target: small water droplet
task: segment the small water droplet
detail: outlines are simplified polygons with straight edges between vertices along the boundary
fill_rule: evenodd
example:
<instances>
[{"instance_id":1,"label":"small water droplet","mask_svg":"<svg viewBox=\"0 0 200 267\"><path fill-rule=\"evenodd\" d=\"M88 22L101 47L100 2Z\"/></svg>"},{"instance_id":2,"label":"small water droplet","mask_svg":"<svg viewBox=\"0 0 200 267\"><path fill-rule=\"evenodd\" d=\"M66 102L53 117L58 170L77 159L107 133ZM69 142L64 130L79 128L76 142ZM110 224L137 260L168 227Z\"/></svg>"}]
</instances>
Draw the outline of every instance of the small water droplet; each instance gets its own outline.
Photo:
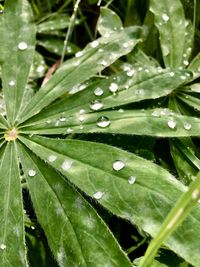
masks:
<instances>
[{"instance_id":1,"label":"small water droplet","mask_svg":"<svg viewBox=\"0 0 200 267\"><path fill-rule=\"evenodd\" d=\"M12 81L9 81L9 86L13 87L15 85L15 81L14 80L10 80Z\"/></svg>"},{"instance_id":2,"label":"small water droplet","mask_svg":"<svg viewBox=\"0 0 200 267\"><path fill-rule=\"evenodd\" d=\"M193 127L192 126L190 123L184 123L184 129L189 130Z\"/></svg>"},{"instance_id":3,"label":"small water droplet","mask_svg":"<svg viewBox=\"0 0 200 267\"><path fill-rule=\"evenodd\" d=\"M135 74L135 70L133 68L131 71L130 69L127 73L127 76L131 77Z\"/></svg>"},{"instance_id":4,"label":"small water droplet","mask_svg":"<svg viewBox=\"0 0 200 267\"><path fill-rule=\"evenodd\" d=\"M110 125L110 121L107 117L103 116L99 117L101 118L98 118L97 122L97 126L101 127L102 128L108 127Z\"/></svg>"},{"instance_id":5,"label":"small water droplet","mask_svg":"<svg viewBox=\"0 0 200 267\"><path fill-rule=\"evenodd\" d=\"M170 72L169 75L172 77L174 77L175 73L174 72Z\"/></svg>"},{"instance_id":6,"label":"small water droplet","mask_svg":"<svg viewBox=\"0 0 200 267\"><path fill-rule=\"evenodd\" d=\"M176 126L176 121L173 119L171 117L167 123L169 127L169 128L174 129Z\"/></svg>"},{"instance_id":7,"label":"small water droplet","mask_svg":"<svg viewBox=\"0 0 200 267\"><path fill-rule=\"evenodd\" d=\"M104 35L105 38L109 38L110 37L110 33L108 32L107 31Z\"/></svg>"},{"instance_id":8,"label":"small water droplet","mask_svg":"<svg viewBox=\"0 0 200 267\"><path fill-rule=\"evenodd\" d=\"M69 128L67 129L67 133L69 133L73 132L73 129Z\"/></svg>"},{"instance_id":9,"label":"small water droplet","mask_svg":"<svg viewBox=\"0 0 200 267\"><path fill-rule=\"evenodd\" d=\"M29 47L28 46L26 42L21 42L18 44L18 48L21 50L25 50Z\"/></svg>"},{"instance_id":10,"label":"small water droplet","mask_svg":"<svg viewBox=\"0 0 200 267\"><path fill-rule=\"evenodd\" d=\"M94 198L98 200L102 198L105 193L100 191L96 192L93 194L93 196Z\"/></svg>"},{"instance_id":11,"label":"small water droplet","mask_svg":"<svg viewBox=\"0 0 200 267\"><path fill-rule=\"evenodd\" d=\"M103 60L102 60L98 63L103 66L107 66L108 65L107 61Z\"/></svg>"},{"instance_id":12,"label":"small water droplet","mask_svg":"<svg viewBox=\"0 0 200 267\"><path fill-rule=\"evenodd\" d=\"M109 87L109 89L112 93L116 93L118 90L118 84L114 83L111 83Z\"/></svg>"},{"instance_id":13,"label":"small water droplet","mask_svg":"<svg viewBox=\"0 0 200 267\"><path fill-rule=\"evenodd\" d=\"M130 184L134 184L136 180L136 177L134 176L130 176L128 180L129 185Z\"/></svg>"},{"instance_id":14,"label":"small water droplet","mask_svg":"<svg viewBox=\"0 0 200 267\"><path fill-rule=\"evenodd\" d=\"M102 108L103 107L103 103L101 101L97 100L96 100L92 102L90 106L91 109L94 110L98 110Z\"/></svg>"},{"instance_id":15,"label":"small water droplet","mask_svg":"<svg viewBox=\"0 0 200 267\"><path fill-rule=\"evenodd\" d=\"M183 63L185 66L189 65L189 62L186 60L184 60Z\"/></svg>"},{"instance_id":16,"label":"small water droplet","mask_svg":"<svg viewBox=\"0 0 200 267\"><path fill-rule=\"evenodd\" d=\"M99 87L98 87L94 90L94 94L97 96L99 96L103 95L104 92L103 89L102 89Z\"/></svg>"},{"instance_id":17,"label":"small water droplet","mask_svg":"<svg viewBox=\"0 0 200 267\"><path fill-rule=\"evenodd\" d=\"M70 169L72 165L72 161L68 160L66 160L62 163L61 168L65 171L66 171Z\"/></svg>"},{"instance_id":18,"label":"small water droplet","mask_svg":"<svg viewBox=\"0 0 200 267\"><path fill-rule=\"evenodd\" d=\"M182 75L181 78L183 80L187 79L185 78L187 77Z\"/></svg>"},{"instance_id":19,"label":"small water droplet","mask_svg":"<svg viewBox=\"0 0 200 267\"><path fill-rule=\"evenodd\" d=\"M6 245L5 244L1 244L0 247L1 250L5 250L6 249Z\"/></svg>"},{"instance_id":20,"label":"small water droplet","mask_svg":"<svg viewBox=\"0 0 200 267\"><path fill-rule=\"evenodd\" d=\"M75 56L76 58L77 56L77 58L82 56L84 54L82 53L84 52L80 51L76 53Z\"/></svg>"},{"instance_id":21,"label":"small water droplet","mask_svg":"<svg viewBox=\"0 0 200 267\"><path fill-rule=\"evenodd\" d=\"M38 66L36 70L38 73L42 73L44 70L44 66L40 65L41 66Z\"/></svg>"},{"instance_id":22,"label":"small water droplet","mask_svg":"<svg viewBox=\"0 0 200 267\"><path fill-rule=\"evenodd\" d=\"M49 155L48 157L48 161L51 162L52 162L56 161L57 157L56 155Z\"/></svg>"},{"instance_id":23,"label":"small water droplet","mask_svg":"<svg viewBox=\"0 0 200 267\"><path fill-rule=\"evenodd\" d=\"M80 109L79 113L82 114L84 114L86 112L85 109Z\"/></svg>"},{"instance_id":24,"label":"small water droplet","mask_svg":"<svg viewBox=\"0 0 200 267\"><path fill-rule=\"evenodd\" d=\"M152 112L152 116L156 117L160 117L160 116L159 112L155 110L155 111Z\"/></svg>"},{"instance_id":25,"label":"small water droplet","mask_svg":"<svg viewBox=\"0 0 200 267\"><path fill-rule=\"evenodd\" d=\"M28 175L31 177L34 177L36 175L36 171L32 169L28 171Z\"/></svg>"},{"instance_id":26,"label":"small water droplet","mask_svg":"<svg viewBox=\"0 0 200 267\"><path fill-rule=\"evenodd\" d=\"M66 121L66 118L65 117L61 117L59 118L60 122L62 122Z\"/></svg>"},{"instance_id":27,"label":"small water droplet","mask_svg":"<svg viewBox=\"0 0 200 267\"><path fill-rule=\"evenodd\" d=\"M169 16L167 14L163 14L162 17L162 18L166 23L169 19Z\"/></svg>"},{"instance_id":28,"label":"small water droplet","mask_svg":"<svg viewBox=\"0 0 200 267\"><path fill-rule=\"evenodd\" d=\"M129 46L129 44L128 43L124 43L123 46L124 48L128 48Z\"/></svg>"},{"instance_id":29,"label":"small water droplet","mask_svg":"<svg viewBox=\"0 0 200 267\"><path fill-rule=\"evenodd\" d=\"M125 166L124 162L120 160L118 160L114 162L113 165L112 164L114 170L117 171L118 171L124 168Z\"/></svg>"},{"instance_id":30,"label":"small water droplet","mask_svg":"<svg viewBox=\"0 0 200 267\"><path fill-rule=\"evenodd\" d=\"M96 48L99 44L100 43L96 40L92 42L91 45L92 48Z\"/></svg>"},{"instance_id":31,"label":"small water droplet","mask_svg":"<svg viewBox=\"0 0 200 267\"><path fill-rule=\"evenodd\" d=\"M79 115L79 121L82 122L86 119L85 118L82 114L80 117Z\"/></svg>"}]
</instances>

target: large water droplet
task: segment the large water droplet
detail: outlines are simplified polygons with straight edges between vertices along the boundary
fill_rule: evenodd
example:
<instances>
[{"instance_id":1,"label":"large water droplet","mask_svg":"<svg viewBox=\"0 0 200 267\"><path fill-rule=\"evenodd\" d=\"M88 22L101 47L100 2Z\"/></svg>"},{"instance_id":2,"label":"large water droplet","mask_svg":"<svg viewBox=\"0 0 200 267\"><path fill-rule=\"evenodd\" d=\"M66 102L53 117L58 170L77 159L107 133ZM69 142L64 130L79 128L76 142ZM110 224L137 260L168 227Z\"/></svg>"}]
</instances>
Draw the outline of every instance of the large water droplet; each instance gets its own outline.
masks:
<instances>
[{"instance_id":1,"label":"large water droplet","mask_svg":"<svg viewBox=\"0 0 200 267\"><path fill-rule=\"evenodd\" d=\"M21 42L18 44L18 48L21 50L26 50L28 46L26 42Z\"/></svg>"},{"instance_id":2,"label":"large water droplet","mask_svg":"<svg viewBox=\"0 0 200 267\"><path fill-rule=\"evenodd\" d=\"M1 244L0 247L1 250L5 250L6 249L6 245L5 244Z\"/></svg>"},{"instance_id":3,"label":"large water droplet","mask_svg":"<svg viewBox=\"0 0 200 267\"><path fill-rule=\"evenodd\" d=\"M166 23L169 19L169 16L167 14L163 14L162 17L162 18Z\"/></svg>"},{"instance_id":4,"label":"large water droplet","mask_svg":"<svg viewBox=\"0 0 200 267\"><path fill-rule=\"evenodd\" d=\"M70 169L72 165L72 161L68 160L66 160L62 163L61 168L65 171L66 171Z\"/></svg>"},{"instance_id":5,"label":"large water droplet","mask_svg":"<svg viewBox=\"0 0 200 267\"><path fill-rule=\"evenodd\" d=\"M108 127L110 125L110 121L107 117L103 116L99 117L101 118L98 118L97 122L97 126L101 127L102 128Z\"/></svg>"},{"instance_id":6,"label":"large water droplet","mask_svg":"<svg viewBox=\"0 0 200 267\"><path fill-rule=\"evenodd\" d=\"M184 123L184 129L189 130L193 127L192 126L190 123Z\"/></svg>"},{"instance_id":7,"label":"large water droplet","mask_svg":"<svg viewBox=\"0 0 200 267\"><path fill-rule=\"evenodd\" d=\"M15 81L14 80L10 80L9 82L9 86L13 87L15 85Z\"/></svg>"},{"instance_id":8,"label":"large water droplet","mask_svg":"<svg viewBox=\"0 0 200 267\"><path fill-rule=\"evenodd\" d=\"M102 108L103 107L103 103L101 101L97 100L96 100L92 102L90 106L91 109L94 110L98 110Z\"/></svg>"},{"instance_id":9,"label":"large water droplet","mask_svg":"<svg viewBox=\"0 0 200 267\"><path fill-rule=\"evenodd\" d=\"M49 163L50 162L54 162L57 158L57 156L55 155L49 155L48 158Z\"/></svg>"},{"instance_id":10,"label":"large water droplet","mask_svg":"<svg viewBox=\"0 0 200 267\"><path fill-rule=\"evenodd\" d=\"M130 176L128 179L128 183L130 184L134 184L136 180L136 177L134 176Z\"/></svg>"},{"instance_id":11,"label":"large water droplet","mask_svg":"<svg viewBox=\"0 0 200 267\"><path fill-rule=\"evenodd\" d=\"M112 164L114 170L117 171L118 171L124 168L125 166L124 162L120 160L118 160L114 162L113 165Z\"/></svg>"},{"instance_id":12,"label":"large water droplet","mask_svg":"<svg viewBox=\"0 0 200 267\"><path fill-rule=\"evenodd\" d=\"M94 94L97 96L99 96L103 95L104 92L103 89L102 89L99 87L98 87L94 90Z\"/></svg>"},{"instance_id":13,"label":"large water droplet","mask_svg":"<svg viewBox=\"0 0 200 267\"><path fill-rule=\"evenodd\" d=\"M118 90L118 84L114 83L111 83L109 87L109 89L112 93L116 93Z\"/></svg>"},{"instance_id":14,"label":"large water droplet","mask_svg":"<svg viewBox=\"0 0 200 267\"><path fill-rule=\"evenodd\" d=\"M31 168L28 172L28 174L30 177L34 177L36 175L36 171L32 169Z\"/></svg>"},{"instance_id":15,"label":"large water droplet","mask_svg":"<svg viewBox=\"0 0 200 267\"><path fill-rule=\"evenodd\" d=\"M167 123L169 128L174 129L176 126L176 121L174 119L170 118Z\"/></svg>"},{"instance_id":16,"label":"large water droplet","mask_svg":"<svg viewBox=\"0 0 200 267\"><path fill-rule=\"evenodd\" d=\"M93 196L94 198L98 200L102 198L105 193L100 191L96 192L93 194Z\"/></svg>"}]
</instances>

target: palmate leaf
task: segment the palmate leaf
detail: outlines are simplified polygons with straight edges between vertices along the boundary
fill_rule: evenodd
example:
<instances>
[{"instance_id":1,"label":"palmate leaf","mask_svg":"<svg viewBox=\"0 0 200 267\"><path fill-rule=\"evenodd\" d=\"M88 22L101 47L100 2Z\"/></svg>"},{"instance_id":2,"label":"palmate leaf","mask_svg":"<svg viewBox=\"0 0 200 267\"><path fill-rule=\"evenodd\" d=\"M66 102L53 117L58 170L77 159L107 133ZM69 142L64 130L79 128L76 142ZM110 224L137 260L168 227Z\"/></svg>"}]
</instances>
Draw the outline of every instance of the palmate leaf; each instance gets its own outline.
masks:
<instances>
[{"instance_id":1,"label":"palmate leaf","mask_svg":"<svg viewBox=\"0 0 200 267\"><path fill-rule=\"evenodd\" d=\"M20 182L20 176L17 157L14 143L8 143L3 151L2 147L1 150L0 177L0 226L0 266L5 267L10 267L14 266L19 267L23 267L27 266L25 246L24 229L24 225L23 212L21 191Z\"/></svg>"},{"instance_id":2,"label":"palmate leaf","mask_svg":"<svg viewBox=\"0 0 200 267\"><path fill-rule=\"evenodd\" d=\"M31 101L24 109L18 118L20 122L24 121L41 111L43 108L62 95L70 91L72 87L80 83L85 81L98 73L118 59L120 57L130 52L137 43L140 42L144 34L142 28L138 27L130 27L125 29L118 32L113 33L108 36L102 37L87 45L83 51L76 54L76 58L70 60L63 64L53 77L51 78L47 84L38 91ZM119 41L123 39L123 42Z\"/></svg>"},{"instance_id":3,"label":"palmate leaf","mask_svg":"<svg viewBox=\"0 0 200 267\"><path fill-rule=\"evenodd\" d=\"M191 47L192 40L190 36L193 36L193 33L191 23L185 19L184 10L180 0L165 0L161 1L151 0L150 9L153 13L155 17L155 24L159 31L161 46L164 61L166 67L177 68L181 66L186 66L189 64L188 60L192 50Z\"/></svg>"},{"instance_id":4,"label":"palmate leaf","mask_svg":"<svg viewBox=\"0 0 200 267\"><path fill-rule=\"evenodd\" d=\"M20 136L20 140L28 147L40 157L62 173L82 190L97 200L102 205L115 214L121 217L129 220L143 230L153 236L157 234L158 230L167 214L174 205L174 203L187 189L169 173L160 167L135 155L107 145L75 140L56 140L35 136L28 138ZM164 244L192 264L196 266L200 265L200 257L198 251L199 246L200 218L200 208L198 205L191 213L188 217L172 236Z\"/></svg>"},{"instance_id":5,"label":"palmate leaf","mask_svg":"<svg viewBox=\"0 0 200 267\"><path fill-rule=\"evenodd\" d=\"M109 230L94 210L75 189L56 172L32 153L20 145L19 147L21 160L27 180L30 192L37 216L47 236L49 244L60 266L64 267L69 266L92 266L103 267L107 266L130 267L131 263L125 255L120 249Z\"/></svg>"},{"instance_id":6,"label":"palmate leaf","mask_svg":"<svg viewBox=\"0 0 200 267\"><path fill-rule=\"evenodd\" d=\"M34 53L35 37L34 39L35 27L33 21L31 9L27 1L23 0L18 0L14 1L8 0L5 3L5 10L4 14L0 18L0 33L1 37L0 42L0 56L2 75L3 90L5 98L7 118L9 122L12 126L21 107L25 87L32 62Z\"/></svg>"},{"instance_id":7,"label":"palmate leaf","mask_svg":"<svg viewBox=\"0 0 200 267\"><path fill-rule=\"evenodd\" d=\"M58 118L38 124L25 127L19 129L20 133L33 134L67 134L72 132L75 133L94 133L98 132L105 133L131 134L140 135L144 135L162 137L176 137L199 136L200 124L200 119L194 117L179 115L168 109L150 109L148 110L127 110L105 111L94 113L90 113L81 115L78 112L75 116L63 117L61 116Z\"/></svg>"},{"instance_id":8,"label":"palmate leaf","mask_svg":"<svg viewBox=\"0 0 200 267\"><path fill-rule=\"evenodd\" d=\"M175 89L191 79L190 72L183 70L176 70L174 71L151 67L140 68L130 67L130 65L127 71L111 76L106 79L102 79L95 81L88 86L83 84L75 88L77 91L81 89L81 86L86 86L85 90L73 94L73 88L69 93L73 95L68 95L56 103L48 107L42 112L24 124L27 125L36 124L53 119L55 120L60 118L61 116L66 118L73 115L77 116L80 111L86 113L98 110L102 110L127 104L141 101L147 99L154 99L168 95Z\"/></svg>"},{"instance_id":9,"label":"palmate leaf","mask_svg":"<svg viewBox=\"0 0 200 267\"><path fill-rule=\"evenodd\" d=\"M196 79L199 77L200 77L200 53L198 53L194 59L193 59L188 68L190 70L193 72L193 78Z\"/></svg>"}]
</instances>

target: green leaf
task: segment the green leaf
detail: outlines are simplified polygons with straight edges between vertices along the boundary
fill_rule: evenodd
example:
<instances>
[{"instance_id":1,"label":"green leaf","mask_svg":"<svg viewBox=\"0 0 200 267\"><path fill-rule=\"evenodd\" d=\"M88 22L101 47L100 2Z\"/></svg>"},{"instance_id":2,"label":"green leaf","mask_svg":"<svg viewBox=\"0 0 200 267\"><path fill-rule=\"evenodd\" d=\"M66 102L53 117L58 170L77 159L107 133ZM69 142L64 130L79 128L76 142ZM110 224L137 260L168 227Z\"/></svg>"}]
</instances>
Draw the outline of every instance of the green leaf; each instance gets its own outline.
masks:
<instances>
[{"instance_id":1,"label":"green leaf","mask_svg":"<svg viewBox=\"0 0 200 267\"><path fill-rule=\"evenodd\" d=\"M185 19L183 7L180 0L165 0L161 1L151 0L150 9L153 13L155 17L155 24L159 31L161 46L164 62L166 67L177 68L184 65L188 59L191 52L191 48L190 43L192 43L187 40L189 36L185 35L191 28L188 23ZM187 52L185 57L182 56ZM186 67L189 63L187 61Z\"/></svg>"},{"instance_id":2,"label":"green leaf","mask_svg":"<svg viewBox=\"0 0 200 267\"><path fill-rule=\"evenodd\" d=\"M11 266L22 267L28 266L26 258L25 244L24 231L24 223L22 201L21 189L20 182L20 175L19 170L18 161L15 149L15 145L13 142L9 142L6 147L3 153L1 147L1 151L0 178L0 226L0 266L5 267Z\"/></svg>"},{"instance_id":3,"label":"green leaf","mask_svg":"<svg viewBox=\"0 0 200 267\"><path fill-rule=\"evenodd\" d=\"M165 170L149 161L140 158L135 155L107 145L75 140L54 140L46 138L34 136L30 138L21 137L19 139L44 160L48 162L79 187L83 191L97 200L102 205L116 215L129 220L138 227L153 236L157 234L164 219L173 206L175 201L186 191L186 187ZM170 239L165 241L165 245L192 264L200 264L199 244L200 222L200 207L197 206Z\"/></svg>"},{"instance_id":4,"label":"green leaf","mask_svg":"<svg viewBox=\"0 0 200 267\"><path fill-rule=\"evenodd\" d=\"M76 113L76 115L67 117L61 116L57 118L43 122L38 124L20 128L20 132L28 134L65 134L73 132L74 133L92 133L96 132L109 133L143 135L162 137L176 137L199 136L200 126L200 119L194 117L179 115L168 109L140 110L123 110L119 109L118 111L104 111L96 113L88 113L80 115L80 113Z\"/></svg>"},{"instance_id":5,"label":"green leaf","mask_svg":"<svg viewBox=\"0 0 200 267\"><path fill-rule=\"evenodd\" d=\"M25 0L18 0L14 1L10 0L5 1L5 11L0 20L0 33L1 37L0 44L0 59L2 63L2 74L3 90L5 98L6 106L7 119L12 126L18 113L21 107L25 87L32 62L34 53L34 49L35 37L34 39L35 27L33 21L31 9L27 1Z\"/></svg>"},{"instance_id":6,"label":"green leaf","mask_svg":"<svg viewBox=\"0 0 200 267\"><path fill-rule=\"evenodd\" d=\"M196 97L191 95L187 93L181 92L183 93L180 93L178 94L178 98L182 100L182 101L190 106L196 110L200 111L200 104L199 93Z\"/></svg>"},{"instance_id":7,"label":"green leaf","mask_svg":"<svg viewBox=\"0 0 200 267\"><path fill-rule=\"evenodd\" d=\"M98 20L97 27L97 29L102 36L106 34L108 34L112 32L122 30L123 28L123 26L120 18L115 12L110 9L106 7L101 7L100 10L100 16Z\"/></svg>"},{"instance_id":8,"label":"green leaf","mask_svg":"<svg viewBox=\"0 0 200 267\"><path fill-rule=\"evenodd\" d=\"M52 119L60 119L60 117L68 117L73 115L77 116L80 111L84 111L84 113L90 113L96 110L101 110L119 106L148 99L155 99L170 94L171 92L190 78L190 72L184 71L180 71L164 70L159 68L149 67L141 68L143 67L136 68L131 65L126 66L126 71L109 77L95 81L87 86L83 84L72 89L67 96L56 103L51 105L38 115L26 122L26 125L36 124L48 121ZM82 88L86 87L83 91L79 92Z\"/></svg>"},{"instance_id":9,"label":"green leaf","mask_svg":"<svg viewBox=\"0 0 200 267\"><path fill-rule=\"evenodd\" d=\"M31 101L27 105L18 119L21 122L31 117L36 114L53 101L65 93L69 92L73 86L77 85L93 76L114 62L118 58L123 55L129 53L138 42L141 41L142 33L142 29L139 27L131 27L123 30L123 31L111 34L109 38L103 37L99 39L88 45L83 51L76 55L77 57L67 61L61 67L45 86L41 88ZM120 41L122 39L129 45L125 49L123 45Z\"/></svg>"},{"instance_id":10,"label":"green leaf","mask_svg":"<svg viewBox=\"0 0 200 267\"><path fill-rule=\"evenodd\" d=\"M46 164L34 156L31 152L20 146L21 161L27 178L28 185L33 203L35 208L38 219L43 228L48 239L48 242L60 266L73 266L77 265L82 266L96 266L101 267L106 265L119 267L124 266L131 267L131 264L126 256L120 249L109 230L94 210L74 188L60 175ZM34 175L30 175L31 170Z\"/></svg>"},{"instance_id":11,"label":"green leaf","mask_svg":"<svg viewBox=\"0 0 200 267\"><path fill-rule=\"evenodd\" d=\"M30 78L35 79L43 77L47 69L47 66L42 56L42 55L35 51L33 64L32 64L29 76Z\"/></svg>"},{"instance_id":12,"label":"green leaf","mask_svg":"<svg viewBox=\"0 0 200 267\"><path fill-rule=\"evenodd\" d=\"M193 72L193 78L196 79L199 77L200 77L200 53L198 53L194 59L193 59L188 68L190 70Z\"/></svg>"}]
</instances>

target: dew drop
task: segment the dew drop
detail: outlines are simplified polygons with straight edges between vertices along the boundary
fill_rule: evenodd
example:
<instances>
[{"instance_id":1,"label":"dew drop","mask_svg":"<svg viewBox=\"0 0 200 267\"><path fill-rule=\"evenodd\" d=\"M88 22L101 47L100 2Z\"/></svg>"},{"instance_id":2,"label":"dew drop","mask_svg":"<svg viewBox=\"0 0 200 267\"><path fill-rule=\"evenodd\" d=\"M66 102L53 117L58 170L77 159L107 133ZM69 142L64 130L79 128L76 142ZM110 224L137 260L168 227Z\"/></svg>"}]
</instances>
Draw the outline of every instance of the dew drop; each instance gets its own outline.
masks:
<instances>
[{"instance_id":1,"label":"dew drop","mask_svg":"<svg viewBox=\"0 0 200 267\"><path fill-rule=\"evenodd\" d=\"M186 60L184 60L183 63L185 66L189 65L189 62Z\"/></svg>"},{"instance_id":2,"label":"dew drop","mask_svg":"<svg viewBox=\"0 0 200 267\"><path fill-rule=\"evenodd\" d=\"M162 17L162 18L166 23L169 19L169 16L167 14L163 14Z\"/></svg>"},{"instance_id":3,"label":"dew drop","mask_svg":"<svg viewBox=\"0 0 200 267\"><path fill-rule=\"evenodd\" d=\"M103 66L107 66L108 65L107 61L103 60L102 60L98 63Z\"/></svg>"},{"instance_id":4,"label":"dew drop","mask_svg":"<svg viewBox=\"0 0 200 267\"><path fill-rule=\"evenodd\" d=\"M42 73L44 70L44 66L40 65L41 66L38 66L36 70L38 73Z\"/></svg>"},{"instance_id":5,"label":"dew drop","mask_svg":"<svg viewBox=\"0 0 200 267\"><path fill-rule=\"evenodd\" d=\"M129 44L128 43L124 43L123 46L124 48L128 48L129 46Z\"/></svg>"},{"instance_id":6,"label":"dew drop","mask_svg":"<svg viewBox=\"0 0 200 267\"><path fill-rule=\"evenodd\" d=\"M184 123L184 129L189 130L193 127L192 126L190 123Z\"/></svg>"},{"instance_id":7,"label":"dew drop","mask_svg":"<svg viewBox=\"0 0 200 267\"><path fill-rule=\"evenodd\" d=\"M36 171L32 169L31 168L28 172L28 174L30 177L34 177L36 175Z\"/></svg>"},{"instance_id":8,"label":"dew drop","mask_svg":"<svg viewBox=\"0 0 200 267\"><path fill-rule=\"evenodd\" d=\"M52 162L56 161L57 157L56 155L49 155L48 157L48 161L51 162Z\"/></svg>"},{"instance_id":9,"label":"dew drop","mask_svg":"<svg viewBox=\"0 0 200 267\"><path fill-rule=\"evenodd\" d=\"M116 93L118 90L118 84L114 83L111 83L109 87L109 89L112 93Z\"/></svg>"},{"instance_id":10,"label":"dew drop","mask_svg":"<svg viewBox=\"0 0 200 267\"><path fill-rule=\"evenodd\" d=\"M92 42L91 45L92 48L96 48L99 44L100 43L96 40Z\"/></svg>"},{"instance_id":11,"label":"dew drop","mask_svg":"<svg viewBox=\"0 0 200 267\"><path fill-rule=\"evenodd\" d=\"M96 192L93 194L93 196L94 198L98 200L102 198L105 193L100 191Z\"/></svg>"},{"instance_id":12,"label":"dew drop","mask_svg":"<svg viewBox=\"0 0 200 267\"><path fill-rule=\"evenodd\" d=\"M84 114L86 112L85 109L80 109L79 113L82 114Z\"/></svg>"},{"instance_id":13,"label":"dew drop","mask_svg":"<svg viewBox=\"0 0 200 267\"><path fill-rule=\"evenodd\" d=\"M102 117L98 118L97 122L97 126L101 127L99 128L104 128L109 126L110 124L110 120L106 117L104 116L100 116Z\"/></svg>"},{"instance_id":14,"label":"dew drop","mask_svg":"<svg viewBox=\"0 0 200 267\"><path fill-rule=\"evenodd\" d=\"M77 58L82 56L84 54L82 53L84 52L80 51L76 53L75 56L76 58L77 56Z\"/></svg>"},{"instance_id":15,"label":"dew drop","mask_svg":"<svg viewBox=\"0 0 200 267\"><path fill-rule=\"evenodd\" d=\"M73 132L73 129L69 128L67 129L67 133L69 133Z\"/></svg>"},{"instance_id":16,"label":"dew drop","mask_svg":"<svg viewBox=\"0 0 200 267\"><path fill-rule=\"evenodd\" d=\"M66 118L65 117L61 117L59 118L60 122L62 122L66 121Z\"/></svg>"},{"instance_id":17,"label":"dew drop","mask_svg":"<svg viewBox=\"0 0 200 267\"><path fill-rule=\"evenodd\" d=\"M6 245L5 244L1 244L0 247L1 250L5 250L6 249Z\"/></svg>"},{"instance_id":18,"label":"dew drop","mask_svg":"<svg viewBox=\"0 0 200 267\"><path fill-rule=\"evenodd\" d=\"M93 110L98 110L102 108L103 107L103 103L101 101L97 100L95 100L95 101L91 103L90 108Z\"/></svg>"},{"instance_id":19,"label":"dew drop","mask_svg":"<svg viewBox=\"0 0 200 267\"><path fill-rule=\"evenodd\" d=\"M175 73L174 72L170 72L169 75L172 77L174 77Z\"/></svg>"},{"instance_id":20,"label":"dew drop","mask_svg":"<svg viewBox=\"0 0 200 267\"><path fill-rule=\"evenodd\" d=\"M26 42L21 42L18 44L18 48L21 50L25 50L29 47L28 46Z\"/></svg>"},{"instance_id":21,"label":"dew drop","mask_svg":"<svg viewBox=\"0 0 200 267\"><path fill-rule=\"evenodd\" d=\"M10 80L12 81L9 81L9 86L13 87L15 85L15 81L14 80Z\"/></svg>"},{"instance_id":22,"label":"dew drop","mask_svg":"<svg viewBox=\"0 0 200 267\"><path fill-rule=\"evenodd\" d=\"M125 166L124 162L120 160L118 160L114 162L113 165L112 164L114 170L117 171L118 171L124 168Z\"/></svg>"},{"instance_id":23,"label":"dew drop","mask_svg":"<svg viewBox=\"0 0 200 267\"><path fill-rule=\"evenodd\" d=\"M82 114L80 117L79 115L79 121L82 122L86 119L85 118Z\"/></svg>"},{"instance_id":24,"label":"dew drop","mask_svg":"<svg viewBox=\"0 0 200 267\"><path fill-rule=\"evenodd\" d=\"M128 180L129 185L130 184L134 184L136 180L136 177L134 176L130 176Z\"/></svg>"},{"instance_id":25,"label":"dew drop","mask_svg":"<svg viewBox=\"0 0 200 267\"><path fill-rule=\"evenodd\" d=\"M65 171L66 171L70 169L72 165L72 161L68 160L66 160L62 163L61 168Z\"/></svg>"},{"instance_id":26,"label":"dew drop","mask_svg":"<svg viewBox=\"0 0 200 267\"><path fill-rule=\"evenodd\" d=\"M104 92L103 89L102 89L99 87L98 87L94 90L94 94L97 96L99 96L103 95Z\"/></svg>"},{"instance_id":27,"label":"dew drop","mask_svg":"<svg viewBox=\"0 0 200 267\"><path fill-rule=\"evenodd\" d=\"M127 73L127 76L131 77L135 74L135 70L131 69L133 70L129 70Z\"/></svg>"},{"instance_id":28,"label":"dew drop","mask_svg":"<svg viewBox=\"0 0 200 267\"><path fill-rule=\"evenodd\" d=\"M174 129L176 126L176 121L171 118L172 119L168 119L170 120L167 122L169 128Z\"/></svg>"},{"instance_id":29,"label":"dew drop","mask_svg":"<svg viewBox=\"0 0 200 267\"><path fill-rule=\"evenodd\" d=\"M107 31L104 35L105 38L109 38L110 37L110 33L108 32Z\"/></svg>"},{"instance_id":30,"label":"dew drop","mask_svg":"<svg viewBox=\"0 0 200 267\"><path fill-rule=\"evenodd\" d=\"M159 112L155 110L155 111L152 112L152 116L156 117L160 117L160 116Z\"/></svg>"}]
</instances>

